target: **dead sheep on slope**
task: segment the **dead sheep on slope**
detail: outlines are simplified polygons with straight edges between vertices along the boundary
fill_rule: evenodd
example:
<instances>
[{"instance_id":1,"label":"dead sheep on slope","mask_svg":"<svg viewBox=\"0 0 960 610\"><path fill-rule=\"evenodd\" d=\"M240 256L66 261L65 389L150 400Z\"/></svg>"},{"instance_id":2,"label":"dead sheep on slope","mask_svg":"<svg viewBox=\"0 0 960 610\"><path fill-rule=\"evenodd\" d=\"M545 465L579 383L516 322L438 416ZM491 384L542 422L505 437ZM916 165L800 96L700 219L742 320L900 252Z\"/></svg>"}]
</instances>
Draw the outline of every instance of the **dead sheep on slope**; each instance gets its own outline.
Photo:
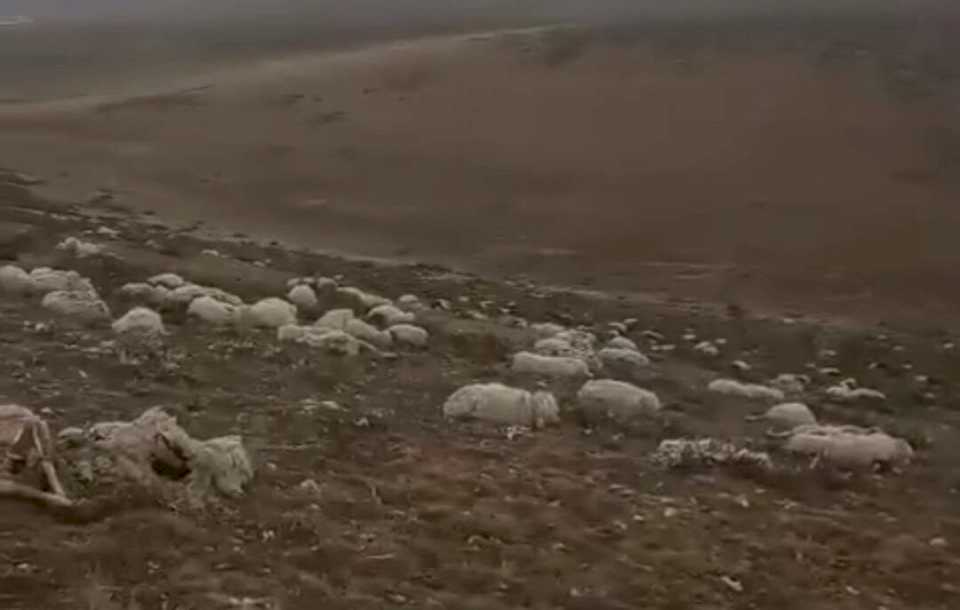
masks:
<instances>
[{"instance_id":1,"label":"dead sheep on slope","mask_svg":"<svg viewBox=\"0 0 960 610\"><path fill-rule=\"evenodd\" d=\"M867 429L851 426L808 425L796 428L786 434L785 451L815 457L819 462L847 469L869 469L878 466L900 466L908 464L914 458L914 451L908 442L904 439L893 437L877 429Z\"/></svg>"},{"instance_id":2,"label":"dead sheep on slope","mask_svg":"<svg viewBox=\"0 0 960 610\"><path fill-rule=\"evenodd\" d=\"M429 333L424 328L409 324L397 324L388 328L387 332L389 333L396 344L401 345L418 348L426 348L429 342Z\"/></svg>"},{"instance_id":3,"label":"dead sheep on slope","mask_svg":"<svg viewBox=\"0 0 960 610\"><path fill-rule=\"evenodd\" d=\"M119 295L134 302L138 302L160 307L168 301L170 290L162 285L153 285L146 283L139 282L137 283L128 283L122 286L118 291Z\"/></svg>"},{"instance_id":4,"label":"dead sheep on slope","mask_svg":"<svg viewBox=\"0 0 960 610\"><path fill-rule=\"evenodd\" d=\"M56 249L67 253L78 258L85 258L102 254L105 248L101 245L80 240L75 237L67 237L56 246Z\"/></svg>"},{"instance_id":5,"label":"dead sheep on slope","mask_svg":"<svg viewBox=\"0 0 960 610\"><path fill-rule=\"evenodd\" d=\"M306 310L310 310L317 307L319 302L316 294L314 290L310 285L303 284L299 284L291 287L287 295L287 300L296 305L299 309Z\"/></svg>"},{"instance_id":6,"label":"dead sheep on slope","mask_svg":"<svg viewBox=\"0 0 960 610\"><path fill-rule=\"evenodd\" d=\"M380 353L377 348L352 336L342 330L315 326L286 325L279 328L277 335L278 341L282 343L294 343L304 345L337 356L356 356L362 351L368 351L374 353Z\"/></svg>"},{"instance_id":7,"label":"dead sheep on slope","mask_svg":"<svg viewBox=\"0 0 960 610\"><path fill-rule=\"evenodd\" d=\"M166 331L162 318L158 313L150 309L142 307L136 307L117 320L112 325L112 330L119 334L125 334L130 333L152 335L164 335Z\"/></svg>"},{"instance_id":8,"label":"dead sheep on slope","mask_svg":"<svg viewBox=\"0 0 960 610\"><path fill-rule=\"evenodd\" d=\"M624 349L607 347L598 351L597 356L604 370L614 375L625 377L633 377L650 366L650 361L648 357L637 351L630 349Z\"/></svg>"},{"instance_id":9,"label":"dead sheep on slope","mask_svg":"<svg viewBox=\"0 0 960 610\"><path fill-rule=\"evenodd\" d=\"M105 322L111 318L111 312L106 303L99 297L95 291L53 291L45 295L41 303L43 308L57 315L87 323Z\"/></svg>"},{"instance_id":10,"label":"dead sheep on slope","mask_svg":"<svg viewBox=\"0 0 960 610\"><path fill-rule=\"evenodd\" d=\"M773 470L772 460L767 453L754 451L712 438L701 439L669 439L662 441L655 452L650 457L654 463L667 468L694 468L716 466L744 466L766 470Z\"/></svg>"},{"instance_id":11,"label":"dead sheep on slope","mask_svg":"<svg viewBox=\"0 0 960 610\"><path fill-rule=\"evenodd\" d=\"M392 335L387 331L382 331L358 318L354 318L347 321L344 331L360 340L371 344L383 349L389 348L392 344Z\"/></svg>"},{"instance_id":12,"label":"dead sheep on slope","mask_svg":"<svg viewBox=\"0 0 960 610\"><path fill-rule=\"evenodd\" d=\"M188 317L195 318L210 324L220 326L236 323L240 317L240 310L237 306L221 301L209 296L202 296L191 301L187 309L187 313Z\"/></svg>"},{"instance_id":13,"label":"dead sheep on slope","mask_svg":"<svg viewBox=\"0 0 960 610\"><path fill-rule=\"evenodd\" d=\"M538 375L549 377L592 377L590 369L585 361L579 358L571 357L561 357L545 356L528 352L519 352L512 357L512 370L517 373Z\"/></svg>"},{"instance_id":14,"label":"dead sheep on slope","mask_svg":"<svg viewBox=\"0 0 960 610\"><path fill-rule=\"evenodd\" d=\"M178 425L176 418L159 408L151 408L134 421L108 422L94 424L86 432L71 464L85 463L93 466L95 481L106 483L123 479L151 490L165 489L181 492L179 482L185 482L187 492L192 500L203 500L212 493L234 498L243 494L254 477L254 468L239 436L227 436L206 440L194 439ZM173 473L172 477L159 473Z\"/></svg>"},{"instance_id":15,"label":"dead sheep on slope","mask_svg":"<svg viewBox=\"0 0 960 610\"><path fill-rule=\"evenodd\" d=\"M412 324L416 319L416 315L412 313L404 311L393 305L389 304L385 304L373 308L367 315L367 319L376 324L386 327L393 326L399 324Z\"/></svg>"},{"instance_id":16,"label":"dead sheep on slope","mask_svg":"<svg viewBox=\"0 0 960 610\"><path fill-rule=\"evenodd\" d=\"M12 265L7 265L0 268L0 292L6 294L20 296L29 294L35 291L34 282L28 273L19 267Z\"/></svg>"},{"instance_id":17,"label":"dead sheep on slope","mask_svg":"<svg viewBox=\"0 0 960 610\"><path fill-rule=\"evenodd\" d=\"M826 396L830 399L837 402L846 403L862 401L885 401L887 398L885 394L875 389L858 387L857 381L848 378L833 386L828 387L825 391Z\"/></svg>"},{"instance_id":18,"label":"dead sheep on slope","mask_svg":"<svg viewBox=\"0 0 960 610\"><path fill-rule=\"evenodd\" d=\"M577 406L588 422L595 422L607 419L622 423L626 423L639 418L654 416L661 410L661 402L655 393L624 382L606 379L589 381L583 385L577 394Z\"/></svg>"},{"instance_id":19,"label":"dead sheep on slope","mask_svg":"<svg viewBox=\"0 0 960 610\"><path fill-rule=\"evenodd\" d=\"M547 392L530 392L496 383L468 385L457 390L449 397L443 406L443 413L449 419L474 419L502 425L520 426L536 428L559 422L559 408L553 395Z\"/></svg>"},{"instance_id":20,"label":"dead sheep on slope","mask_svg":"<svg viewBox=\"0 0 960 610\"><path fill-rule=\"evenodd\" d=\"M335 294L338 300L346 304L352 309L364 313L375 307L390 303L389 300L381 296L366 292L355 287L338 287Z\"/></svg>"},{"instance_id":21,"label":"dead sheep on slope","mask_svg":"<svg viewBox=\"0 0 960 610\"><path fill-rule=\"evenodd\" d=\"M747 417L748 421L764 421L771 425L774 429L792 429L800 426L811 425L815 425L817 421L815 416L808 406L802 403L781 403L771 407L763 414Z\"/></svg>"},{"instance_id":22,"label":"dead sheep on slope","mask_svg":"<svg viewBox=\"0 0 960 610\"><path fill-rule=\"evenodd\" d=\"M757 384L743 383L735 380L727 379L718 379L711 382L708 386L708 390L712 392L728 396L734 396L754 400L763 400L773 402L782 402L784 399L784 394L781 390Z\"/></svg>"},{"instance_id":23,"label":"dead sheep on slope","mask_svg":"<svg viewBox=\"0 0 960 610\"><path fill-rule=\"evenodd\" d=\"M354 310L342 308L340 309L333 309L326 312L317 320L314 322L314 326L331 329L340 330L345 330L347 323L355 318Z\"/></svg>"},{"instance_id":24,"label":"dead sheep on slope","mask_svg":"<svg viewBox=\"0 0 960 610\"><path fill-rule=\"evenodd\" d=\"M263 299L248 307L240 308L241 323L254 327L275 328L297 323L297 307L282 299L272 297Z\"/></svg>"},{"instance_id":25,"label":"dead sheep on slope","mask_svg":"<svg viewBox=\"0 0 960 610\"><path fill-rule=\"evenodd\" d=\"M30 274L34 292L43 295L54 291L75 292L96 292L90 280L73 271L58 270L47 267L40 267L32 270Z\"/></svg>"},{"instance_id":26,"label":"dead sheep on slope","mask_svg":"<svg viewBox=\"0 0 960 610\"><path fill-rule=\"evenodd\" d=\"M779 375L769 382L771 386L782 391L786 394L801 394L806 390L806 386L810 383L810 379L807 375L784 373Z\"/></svg>"},{"instance_id":27,"label":"dead sheep on slope","mask_svg":"<svg viewBox=\"0 0 960 610\"><path fill-rule=\"evenodd\" d=\"M623 336L612 337L607 343L605 347L615 349L624 349L639 352L639 349L636 343L628 338Z\"/></svg>"}]
</instances>

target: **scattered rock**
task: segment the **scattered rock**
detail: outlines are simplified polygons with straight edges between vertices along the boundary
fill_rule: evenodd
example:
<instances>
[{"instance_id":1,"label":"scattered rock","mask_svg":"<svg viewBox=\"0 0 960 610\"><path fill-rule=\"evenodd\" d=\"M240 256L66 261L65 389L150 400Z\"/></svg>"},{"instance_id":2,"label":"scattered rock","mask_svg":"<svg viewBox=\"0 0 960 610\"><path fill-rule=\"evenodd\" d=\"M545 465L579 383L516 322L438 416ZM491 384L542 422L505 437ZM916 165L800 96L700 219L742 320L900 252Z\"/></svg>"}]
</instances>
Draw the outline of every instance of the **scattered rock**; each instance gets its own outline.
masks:
<instances>
[{"instance_id":1,"label":"scattered rock","mask_svg":"<svg viewBox=\"0 0 960 610\"><path fill-rule=\"evenodd\" d=\"M468 385L459 389L448 398L443 407L443 412L446 417L460 419L475 419L503 425L513 425L539 428L559 421L559 408L553 395L547 392L531 392L506 386L498 383Z\"/></svg>"},{"instance_id":2,"label":"scattered rock","mask_svg":"<svg viewBox=\"0 0 960 610\"><path fill-rule=\"evenodd\" d=\"M589 421L598 421L604 419L611 419L618 422L625 423L641 417L647 417L657 414L661 407L659 399L654 393L625 382L605 379L587 381L577 393L578 408Z\"/></svg>"}]
</instances>

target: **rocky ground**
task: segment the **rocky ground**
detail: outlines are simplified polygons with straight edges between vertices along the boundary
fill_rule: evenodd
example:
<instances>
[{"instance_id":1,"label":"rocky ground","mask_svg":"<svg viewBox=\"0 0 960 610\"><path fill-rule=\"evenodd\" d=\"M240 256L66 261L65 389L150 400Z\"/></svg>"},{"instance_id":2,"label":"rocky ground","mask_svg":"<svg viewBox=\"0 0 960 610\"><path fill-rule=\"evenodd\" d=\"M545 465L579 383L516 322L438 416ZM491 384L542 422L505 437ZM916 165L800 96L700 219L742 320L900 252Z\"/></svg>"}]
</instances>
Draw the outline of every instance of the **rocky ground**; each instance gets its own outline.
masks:
<instances>
[{"instance_id":1,"label":"rocky ground","mask_svg":"<svg viewBox=\"0 0 960 610\"><path fill-rule=\"evenodd\" d=\"M950 334L855 326L802 318L762 317L733 307L633 301L547 289L521 279L495 282L438 268L389 266L325 257L242 239L211 241L193 228L173 229L124 212L47 204L34 198L10 173L3 184L3 257L26 268L46 265L75 270L90 278L118 318L130 306L117 295L120 285L166 271L233 292L248 301L285 294L286 279L307 275L329 276L393 299L409 292L434 305L417 318L432 334L428 350L397 350L394 356L343 358L277 342L275 331L220 329L170 314L164 358L132 363L119 358L110 324L80 325L48 313L36 298L6 297L0 300L0 357L8 373L0 378L0 397L42 413L55 431L106 420L132 420L149 407L163 405L195 437L241 434L256 463L256 481L243 497L182 506L144 493L85 487L67 476L68 493L82 501L77 509L57 511L6 499L0 511L0 606L11 609L410 608L619 608L947 609L960 605L960 517L957 513L958 362ZM628 334L653 361L629 380L659 394L661 413L627 425L585 421L575 407L579 381L554 381L510 372L509 356L532 342L516 319L584 327L604 337L613 322L636 318ZM763 382L785 372L810 374L811 383L800 395L822 421L879 427L909 441L917 454L910 464L851 472L787 455L747 416L764 411L764 402L708 393L706 384L721 376ZM534 431L443 420L442 404L457 387L481 380L555 392L561 407L561 424ZM773 470L711 465L669 470L650 459L660 440L712 437L772 454ZM841 375L886 393L887 400L838 405L823 394ZM54 247L69 235L104 245L103 254L78 259ZM722 339L717 357L693 350L695 342ZM70 474L65 452L57 468Z\"/></svg>"}]
</instances>

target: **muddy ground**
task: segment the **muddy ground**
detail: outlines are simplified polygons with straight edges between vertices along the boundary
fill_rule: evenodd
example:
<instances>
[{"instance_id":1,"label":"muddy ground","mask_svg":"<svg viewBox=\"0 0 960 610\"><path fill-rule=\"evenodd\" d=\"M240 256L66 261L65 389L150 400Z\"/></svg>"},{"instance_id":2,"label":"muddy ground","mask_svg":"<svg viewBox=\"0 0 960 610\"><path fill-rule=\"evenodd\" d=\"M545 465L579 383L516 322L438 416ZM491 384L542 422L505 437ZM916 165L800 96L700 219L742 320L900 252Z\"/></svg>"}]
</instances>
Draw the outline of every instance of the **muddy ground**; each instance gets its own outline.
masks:
<instances>
[{"instance_id":1,"label":"muddy ground","mask_svg":"<svg viewBox=\"0 0 960 610\"><path fill-rule=\"evenodd\" d=\"M191 228L175 229L130 212L40 202L7 176L2 196L3 257L29 267L47 263L78 270L91 277L118 317L126 307L113 293L121 285L166 270L233 291L247 299L283 294L285 279L306 273L331 276L393 298L409 292L452 302L452 311L429 311L420 317L433 334L429 349L388 359L343 360L279 345L271 332L218 331L168 316L173 366L125 365L103 342L114 338L108 327L77 327L44 313L36 300L0 300L1 398L45 412L53 428L135 417L149 406L164 405L197 437L241 433L258 464L255 484L245 497L196 508L163 505L146 495L96 495L72 485L71 493L90 502L78 513L58 514L15 501L0 506L0 607L12 609L411 608L492 609L758 608L947 609L960 605L960 515L957 508L960 406L959 355L948 333L851 325L680 302L648 302L554 291L517 277L503 283L429 266L386 266L318 255L238 238L212 242ZM529 320L582 324L604 333L610 321L639 318L632 335L655 361L637 382L657 392L666 405L662 416L637 427L584 427L571 407L576 384L546 383L561 399L562 425L515 436L495 427L443 421L440 408L448 393L470 381L501 380L532 389L544 382L508 372L506 358L528 340L523 332L497 321L499 307ZM763 405L708 395L704 387L740 358L754 366L744 377L761 382L781 372L809 372L815 381L805 399L823 420L877 426L909 439L919 457L901 471L854 474L818 469L774 451L775 473L722 469L666 471L651 464L648 456L662 438L711 436L766 449L762 426L743 420ZM837 380L816 370L831 365L890 396L883 404L843 406L825 401L821 389ZM119 230L118 240L87 236L107 246L110 256L76 260L53 248L62 238L103 227ZM699 337L728 339L719 359L699 357L682 336L691 330ZM673 353L651 352L642 330L655 330L680 347Z\"/></svg>"}]
</instances>

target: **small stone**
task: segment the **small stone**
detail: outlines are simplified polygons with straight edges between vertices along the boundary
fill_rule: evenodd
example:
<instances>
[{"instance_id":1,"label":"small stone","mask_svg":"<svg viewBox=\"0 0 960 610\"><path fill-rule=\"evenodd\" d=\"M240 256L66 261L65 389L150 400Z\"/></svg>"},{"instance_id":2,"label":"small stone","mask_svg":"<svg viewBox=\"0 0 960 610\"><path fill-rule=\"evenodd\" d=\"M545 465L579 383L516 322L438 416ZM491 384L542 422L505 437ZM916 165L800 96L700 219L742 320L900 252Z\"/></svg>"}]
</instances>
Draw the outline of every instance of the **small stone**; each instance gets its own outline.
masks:
<instances>
[{"instance_id":1,"label":"small stone","mask_svg":"<svg viewBox=\"0 0 960 610\"><path fill-rule=\"evenodd\" d=\"M948 542L945 538L941 537L935 537L929 541L930 546L937 548L944 548L948 546Z\"/></svg>"}]
</instances>

